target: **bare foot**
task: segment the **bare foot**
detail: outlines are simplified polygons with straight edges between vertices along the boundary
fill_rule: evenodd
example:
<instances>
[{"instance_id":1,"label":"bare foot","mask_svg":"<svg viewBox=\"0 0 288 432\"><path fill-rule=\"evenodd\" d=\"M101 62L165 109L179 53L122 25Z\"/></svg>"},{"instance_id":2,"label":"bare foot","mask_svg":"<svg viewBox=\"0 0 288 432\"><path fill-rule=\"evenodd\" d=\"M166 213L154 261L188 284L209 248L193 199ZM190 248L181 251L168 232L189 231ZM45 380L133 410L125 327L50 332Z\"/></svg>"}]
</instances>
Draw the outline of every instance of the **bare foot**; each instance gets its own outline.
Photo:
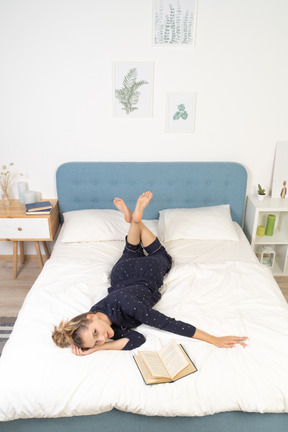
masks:
<instances>
[{"instance_id":1,"label":"bare foot","mask_svg":"<svg viewBox=\"0 0 288 432\"><path fill-rule=\"evenodd\" d=\"M136 205L133 215L133 221L137 223L139 223L142 219L144 210L149 203L153 196L153 193L149 191L148 191L144 193L138 198Z\"/></svg>"},{"instance_id":2,"label":"bare foot","mask_svg":"<svg viewBox=\"0 0 288 432\"><path fill-rule=\"evenodd\" d=\"M126 204L123 200L119 198L115 198L113 202L117 209L121 211L124 215L124 218L126 222L131 223L132 219L132 211L128 208Z\"/></svg>"}]
</instances>

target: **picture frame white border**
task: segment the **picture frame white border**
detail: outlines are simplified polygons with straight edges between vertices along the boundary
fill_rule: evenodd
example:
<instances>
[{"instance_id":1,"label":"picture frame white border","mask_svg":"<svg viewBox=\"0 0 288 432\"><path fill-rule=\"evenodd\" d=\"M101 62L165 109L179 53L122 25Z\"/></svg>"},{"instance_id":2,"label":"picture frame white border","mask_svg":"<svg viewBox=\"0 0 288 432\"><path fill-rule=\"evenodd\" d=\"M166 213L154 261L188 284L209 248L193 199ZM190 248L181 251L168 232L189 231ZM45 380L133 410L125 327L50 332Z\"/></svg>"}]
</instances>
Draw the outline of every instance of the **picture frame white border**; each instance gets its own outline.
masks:
<instances>
[{"instance_id":1,"label":"picture frame white border","mask_svg":"<svg viewBox=\"0 0 288 432\"><path fill-rule=\"evenodd\" d=\"M288 169L287 165L288 155L288 142L277 142L276 145L274 165L273 174L272 186L272 190L271 197L274 198L281 198L281 191L284 186L283 183L285 181L287 182L286 187L288 190ZM288 198L287 192L284 199Z\"/></svg>"},{"instance_id":2,"label":"picture frame white border","mask_svg":"<svg viewBox=\"0 0 288 432\"><path fill-rule=\"evenodd\" d=\"M156 27L157 23L156 22L156 15L158 10L158 6L161 2L165 2L165 0L153 0L153 4L152 35L152 46L157 47L195 47L196 41L197 18L198 12L198 0L172 0L166 3L169 5L169 3L177 4L177 3L181 4L188 3L194 1L194 8L192 8L193 12L193 23L191 32L192 36L192 41L189 43L172 43L156 42L156 36L157 32Z\"/></svg>"},{"instance_id":3,"label":"picture frame white border","mask_svg":"<svg viewBox=\"0 0 288 432\"><path fill-rule=\"evenodd\" d=\"M120 118L149 118L153 117L154 86L154 81L155 63L152 61L116 61L112 63L113 97L113 117ZM141 92L143 97L139 99L140 109L126 114L116 96L115 91L119 86L123 85L123 80L125 76L132 68L140 69L139 80L144 80L148 82L148 84L144 84L139 91Z\"/></svg>"},{"instance_id":4,"label":"picture frame white border","mask_svg":"<svg viewBox=\"0 0 288 432\"><path fill-rule=\"evenodd\" d=\"M197 92L168 92L166 98L166 116L165 133L195 133L196 104L197 98ZM185 109L188 113L188 121L180 118L179 120L173 120L173 117L177 109L178 104L183 104L181 103L185 102Z\"/></svg>"}]
</instances>

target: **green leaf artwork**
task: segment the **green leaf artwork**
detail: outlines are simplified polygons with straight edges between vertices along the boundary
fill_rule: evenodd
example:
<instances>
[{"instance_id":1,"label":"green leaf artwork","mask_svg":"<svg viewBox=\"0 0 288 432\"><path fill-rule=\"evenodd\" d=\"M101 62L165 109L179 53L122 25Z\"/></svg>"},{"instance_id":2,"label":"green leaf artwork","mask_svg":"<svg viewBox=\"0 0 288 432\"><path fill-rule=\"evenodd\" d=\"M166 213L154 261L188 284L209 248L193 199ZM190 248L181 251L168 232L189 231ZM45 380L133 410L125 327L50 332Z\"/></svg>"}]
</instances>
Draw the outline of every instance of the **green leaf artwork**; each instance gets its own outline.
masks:
<instances>
[{"instance_id":1,"label":"green leaf artwork","mask_svg":"<svg viewBox=\"0 0 288 432\"><path fill-rule=\"evenodd\" d=\"M138 73L136 68L131 68L128 73L124 76L123 83L123 88L115 90L115 96L123 106L122 110L124 110L128 116L132 112L138 109L137 105L139 101L140 93L138 90L140 87L148 83L147 81L143 80L137 82Z\"/></svg>"},{"instance_id":2,"label":"green leaf artwork","mask_svg":"<svg viewBox=\"0 0 288 432\"><path fill-rule=\"evenodd\" d=\"M156 0L155 27L155 31L154 42L157 44L193 44L193 36L195 16L195 0L170 0L169 2L166 0Z\"/></svg>"},{"instance_id":3,"label":"green leaf artwork","mask_svg":"<svg viewBox=\"0 0 288 432\"><path fill-rule=\"evenodd\" d=\"M178 120L182 118L184 120L186 120L188 118L188 114L186 110L185 111L185 106L184 104L180 104L179 106L178 104L178 111L174 114L173 119L174 120Z\"/></svg>"}]
</instances>

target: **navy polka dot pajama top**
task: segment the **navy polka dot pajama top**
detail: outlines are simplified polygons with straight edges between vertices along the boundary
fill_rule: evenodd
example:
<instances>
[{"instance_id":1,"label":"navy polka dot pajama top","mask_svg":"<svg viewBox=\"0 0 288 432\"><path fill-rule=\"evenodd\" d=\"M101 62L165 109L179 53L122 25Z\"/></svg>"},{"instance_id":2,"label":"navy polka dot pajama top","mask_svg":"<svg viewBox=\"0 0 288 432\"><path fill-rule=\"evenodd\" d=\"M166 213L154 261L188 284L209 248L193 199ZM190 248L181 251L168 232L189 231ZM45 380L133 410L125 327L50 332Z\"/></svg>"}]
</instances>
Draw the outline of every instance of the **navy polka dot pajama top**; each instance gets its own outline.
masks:
<instances>
[{"instance_id":1,"label":"navy polka dot pajama top","mask_svg":"<svg viewBox=\"0 0 288 432\"><path fill-rule=\"evenodd\" d=\"M166 251L157 238L154 242L145 248L146 256L141 245L133 245L127 242L121 257L112 269L111 276L111 286L108 290L108 295L91 308L91 312L101 312L108 316L111 320L114 333L113 339L127 338L130 340L123 349L130 350L137 348L145 342L144 336L138 332L132 329L139 326L140 324L144 324L184 336L193 337L196 329L191 325L167 316L151 308L160 300L161 296L159 289L162 285L164 276L170 270L172 261L170 256Z\"/></svg>"}]
</instances>

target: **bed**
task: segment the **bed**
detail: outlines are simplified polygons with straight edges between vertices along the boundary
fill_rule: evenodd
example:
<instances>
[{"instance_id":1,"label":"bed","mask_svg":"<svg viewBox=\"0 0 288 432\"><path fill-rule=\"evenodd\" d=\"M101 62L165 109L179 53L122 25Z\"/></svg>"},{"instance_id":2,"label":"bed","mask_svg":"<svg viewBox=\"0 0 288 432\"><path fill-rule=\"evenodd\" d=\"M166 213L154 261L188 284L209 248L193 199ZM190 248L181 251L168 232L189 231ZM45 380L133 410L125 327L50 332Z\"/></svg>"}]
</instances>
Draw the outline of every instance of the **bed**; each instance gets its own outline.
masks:
<instances>
[{"instance_id":1,"label":"bed","mask_svg":"<svg viewBox=\"0 0 288 432\"><path fill-rule=\"evenodd\" d=\"M127 163L72 162L59 166L56 178L61 221L65 220L51 256L29 293L19 314L12 334L3 351L0 361L0 431L85 431L105 429L109 431L159 431L222 432L227 430L242 431L286 431L288 426L288 311L287 304L270 271L258 263L241 229L245 204L247 175L244 167L236 163L219 162ZM153 190L154 197L144 215L150 229L159 235L173 259L173 267L164 282L161 301L154 307L165 314L191 323L205 331L218 335L237 334L249 337L248 348L220 349L205 343L144 326L138 327L147 339L141 349L159 349L172 338L183 345L198 369L196 373L171 384L145 385L134 363L133 352L99 352L86 357L75 357L69 348L61 349L55 346L51 338L52 327L64 318L70 318L86 310L104 296L109 286L109 271L123 249L123 236L127 227L114 209L112 201L115 196L123 197L130 207L144 190ZM106 222L110 217L114 224L103 225L104 215Z\"/></svg>"}]
</instances>

